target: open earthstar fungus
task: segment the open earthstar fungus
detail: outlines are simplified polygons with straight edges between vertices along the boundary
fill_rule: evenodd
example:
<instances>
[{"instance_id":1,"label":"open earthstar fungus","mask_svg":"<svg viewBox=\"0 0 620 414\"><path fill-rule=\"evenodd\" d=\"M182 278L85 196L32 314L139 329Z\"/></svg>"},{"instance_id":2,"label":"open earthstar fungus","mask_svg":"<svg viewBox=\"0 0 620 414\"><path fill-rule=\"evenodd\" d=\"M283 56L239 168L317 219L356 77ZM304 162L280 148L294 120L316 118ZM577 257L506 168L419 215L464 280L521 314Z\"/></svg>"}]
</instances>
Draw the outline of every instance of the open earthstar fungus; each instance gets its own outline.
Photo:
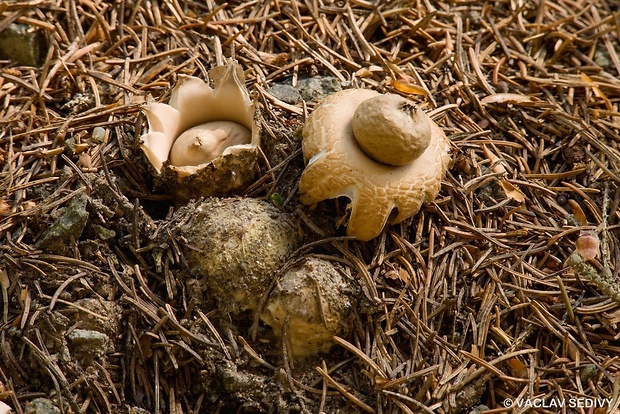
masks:
<instances>
[{"instance_id":1,"label":"open earthstar fungus","mask_svg":"<svg viewBox=\"0 0 620 414\"><path fill-rule=\"evenodd\" d=\"M360 240L369 240L379 235L386 223L398 223L416 214L424 202L430 202L436 197L450 161L449 142L441 128L413 103L398 95L390 94L382 95L373 90L351 89L333 94L322 101L308 118L303 130L302 149L307 165L302 175L299 186L302 202L309 205L331 198L345 196L350 199L351 211L346 233ZM392 215L394 208L398 213Z\"/></svg>"},{"instance_id":2,"label":"open earthstar fungus","mask_svg":"<svg viewBox=\"0 0 620 414\"><path fill-rule=\"evenodd\" d=\"M172 91L169 103L149 103L144 108L148 123L148 132L141 137L143 150L156 173L156 178L181 201L208 196L225 196L239 193L255 180L258 173L257 167L260 139L260 130L254 119L255 107L245 86L243 72L236 62L230 60L224 65L213 68L208 74L213 87L199 78L191 76L182 76Z\"/></svg>"}]
</instances>

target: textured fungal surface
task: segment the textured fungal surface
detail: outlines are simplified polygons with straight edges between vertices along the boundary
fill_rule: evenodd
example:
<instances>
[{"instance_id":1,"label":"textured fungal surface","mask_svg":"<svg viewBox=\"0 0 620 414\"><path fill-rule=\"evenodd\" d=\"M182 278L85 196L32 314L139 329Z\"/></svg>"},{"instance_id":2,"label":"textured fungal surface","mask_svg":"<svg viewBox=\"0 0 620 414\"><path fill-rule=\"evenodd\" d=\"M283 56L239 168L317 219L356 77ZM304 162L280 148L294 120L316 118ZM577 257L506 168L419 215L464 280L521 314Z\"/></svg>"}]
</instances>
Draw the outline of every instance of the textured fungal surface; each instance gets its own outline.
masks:
<instances>
[{"instance_id":1,"label":"textured fungal surface","mask_svg":"<svg viewBox=\"0 0 620 414\"><path fill-rule=\"evenodd\" d=\"M273 274L298 245L298 231L291 223L289 215L283 213L272 205L259 200L247 198L237 198L219 199L211 198L203 201L189 203L177 212L172 223L173 232L176 237L185 239L187 243L184 253L192 274L199 279L204 279L208 292L216 301L220 310L224 313L230 312L237 313L255 308L262 294L267 290Z\"/></svg>"},{"instance_id":2,"label":"textured fungal surface","mask_svg":"<svg viewBox=\"0 0 620 414\"><path fill-rule=\"evenodd\" d=\"M282 276L271 294L261 318L266 323L272 327L277 336L287 339L292 355L298 359L329 350L333 344L333 335L346 336L350 329L350 315L354 306L356 289L346 277L340 267L327 260L314 257L306 257Z\"/></svg>"},{"instance_id":3,"label":"textured fungal surface","mask_svg":"<svg viewBox=\"0 0 620 414\"><path fill-rule=\"evenodd\" d=\"M356 142L369 157L379 162L390 165L399 166L408 164L421 156L428 146L432 138L432 122L424 112L402 96L394 94L384 94L365 100L356 108L352 122L353 134Z\"/></svg>"},{"instance_id":4,"label":"textured fungal surface","mask_svg":"<svg viewBox=\"0 0 620 414\"><path fill-rule=\"evenodd\" d=\"M351 212L346 233L361 240L370 240L379 234L387 222L397 223L417 213L423 203L433 200L439 192L442 179L450 162L449 143L442 130L430 119L431 137L427 148L415 161L399 166L388 165L370 158L360 147L353 136L352 123L356 109L365 101L380 96L376 91L358 89L341 91L328 97L313 111L304 128L302 147L307 166L302 175L299 187L302 194L301 201L306 204L312 204L327 199L346 195L351 201ZM393 209L397 209L397 214L391 218Z\"/></svg>"}]
</instances>

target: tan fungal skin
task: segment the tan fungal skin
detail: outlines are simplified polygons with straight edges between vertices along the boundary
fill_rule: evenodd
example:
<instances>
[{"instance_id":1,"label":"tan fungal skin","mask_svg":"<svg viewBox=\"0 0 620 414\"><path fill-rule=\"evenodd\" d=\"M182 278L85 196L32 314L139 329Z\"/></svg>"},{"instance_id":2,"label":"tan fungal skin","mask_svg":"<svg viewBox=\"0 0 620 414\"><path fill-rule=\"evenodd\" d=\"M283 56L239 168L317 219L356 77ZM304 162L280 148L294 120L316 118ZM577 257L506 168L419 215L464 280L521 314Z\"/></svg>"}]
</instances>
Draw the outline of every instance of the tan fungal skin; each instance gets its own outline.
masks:
<instances>
[{"instance_id":1,"label":"tan fungal skin","mask_svg":"<svg viewBox=\"0 0 620 414\"><path fill-rule=\"evenodd\" d=\"M353 310L355 301L355 290L340 267L324 259L308 256L284 273L271 293L261 315L261 319L272 328L278 337L287 340L293 358L305 358L321 352L327 352L333 345L333 336L346 336L351 328L350 315Z\"/></svg>"},{"instance_id":2,"label":"tan fungal skin","mask_svg":"<svg viewBox=\"0 0 620 414\"><path fill-rule=\"evenodd\" d=\"M191 274L200 280L200 284L215 301L222 315L233 314L256 309L274 274L297 248L299 243L299 237L291 217L268 202L246 197L212 198L191 202L176 211L171 221L171 231L174 238L186 240L187 244L182 246L184 256Z\"/></svg>"},{"instance_id":3,"label":"tan fungal skin","mask_svg":"<svg viewBox=\"0 0 620 414\"><path fill-rule=\"evenodd\" d=\"M187 130L180 135L175 141L170 152L170 163L174 166L196 166L210 162L215 158L224 153L225 149L231 146L246 144L251 141L251 131L237 123L226 121L215 121L196 126Z\"/></svg>"},{"instance_id":4,"label":"tan fungal skin","mask_svg":"<svg viewBox=\"0 0 620 414\"><path fill-rule=\"evenodd\" d=\"M353 134L357 143L367 155L377 161L390 165L399 166L408 164L419 157L427 148L431 140L432 131L430 118L422 111L402 96L394 94L386 94L374 97L364 101L355 110L352 124Z\"/></svg>"},{"instance_id":5,"label":"tan fungal skin","mask_svg":"<svg viewBox=\"0 0 620 414\"><path fill-rule=\"evenodd\" d=\"M375 160L367 155L355 139L353 123L356 110L363 102L382 95L372 90L350 89L330 95L317 106L307 121L303 131L302 149L307 165L302 175L299 186L302 202L309 205L331 198L346 196L351 200L351 211L346 233L360 240L369 240L379 235L386 223L398 223L416 214L424 202L432 201L437 195L450 160L448 140L442 130L431 119L415 110L415 117L420 117L430 124L430 138L425 150L414 160L402 165L396 166ZM397 214L391 216L393 209L397 209ZM425 144L412 144L414 148Z\"/></svg>"},{"instance_id":6,"label":"tan fungal skin","mask_svg":"<svg viewBox=\"0 0 620 414\"><path fill-rule=\"evenodd\" d=\"M209 84L198 78L190 76L182 76L172 92L169 104L159 103L150 103L144 107L149 126L149 132L142 136L142 148L156 171L160 172L168 160L171 166L181 177L195 173L201 166L226 153L245 147L252 149L257 147L260 140L258 128L254 121L255 108L243 81L242 69L232 60L225 65L216 67L208 73L214 85L213 89ZM221 121L235 124L251 133L241 135L236 133L229 139L222 139L221 133L215 132L209 140L201 133L197 142L189 131L199 126ZM189 156L186 162L182 154ZM190 133L189 137L183 133ZM202 156L205 161L201 162Z\"/></svg>"}]
</instances>

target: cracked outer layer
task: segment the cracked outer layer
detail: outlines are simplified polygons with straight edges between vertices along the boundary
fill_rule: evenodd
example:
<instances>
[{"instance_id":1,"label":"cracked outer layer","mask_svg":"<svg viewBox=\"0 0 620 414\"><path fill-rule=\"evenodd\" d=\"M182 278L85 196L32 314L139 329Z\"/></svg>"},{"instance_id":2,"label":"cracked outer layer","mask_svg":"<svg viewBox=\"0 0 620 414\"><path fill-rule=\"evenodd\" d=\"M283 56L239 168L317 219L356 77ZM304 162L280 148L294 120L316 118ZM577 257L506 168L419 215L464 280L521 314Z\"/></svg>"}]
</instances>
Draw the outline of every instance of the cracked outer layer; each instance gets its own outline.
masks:
<instances>
[{"instance_id":1,"label":"cracked outer layer","mask_svg":"<svg viewBox=\"0 0 620 414\"><path fill-rule=\"evenodd\" d=\"M416 214L424 202L432 201L437 195L450 160L448 140L442 130L431 120L432 137L427 148L419 158L406 165L392 166L375 161L366 155L356 142L352 130L352 121L355 110L364 101L380 94L372 90L350 89L330 95L317 106L307 121L303 131L302 149L307 165L302 175L299 186L302 203L309 205L327 199L345 196L351 200L351 212L346 233L360 240L369 240L379 235L386 223L398 223ZM390 218L393 208L398 209L398 213Z\"/></svg>"}]
</instances>

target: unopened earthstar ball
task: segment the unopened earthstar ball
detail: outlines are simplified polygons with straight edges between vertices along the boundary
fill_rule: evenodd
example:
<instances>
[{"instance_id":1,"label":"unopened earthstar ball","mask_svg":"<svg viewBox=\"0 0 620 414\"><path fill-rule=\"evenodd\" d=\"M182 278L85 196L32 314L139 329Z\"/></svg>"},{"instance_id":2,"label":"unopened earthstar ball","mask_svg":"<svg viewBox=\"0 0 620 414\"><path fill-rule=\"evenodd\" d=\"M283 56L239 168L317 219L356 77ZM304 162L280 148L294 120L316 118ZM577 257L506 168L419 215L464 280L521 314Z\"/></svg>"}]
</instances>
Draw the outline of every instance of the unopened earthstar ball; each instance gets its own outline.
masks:
<instances>
[{"instance_id":1,"label":"unopened earthstar ball","mask_svg":"<svg viewBox=\"0 0 620 414\"><path fill-rule=\"evenodd\" d=\"M278 337L287 339L293 358L302 358L328 351L334 343L332 339L334 335L346 336L351 329L350 316L354 305L357 288L345 276L341 267L325 259L310 256L305 258L285 273L272 291L261 317L264 322L270 326Z\"/></svg>"},{"instance_id":2,"label":"unopened earthstar ball","mask_svg":"<svg viewBox=\"0 0 620 414\"><path fill-rule=\"evenodd\" d=\"M194 277L205 280L207 293L214 298L221 312L226 313L236 313L255 309L260 298L267 289L275 272L297 247L299 240L299 230L292 224L290 216L267 202L249 198L227 198L223 199L209 198L203 201L191 202L177 211L174 216L172 228L174 237L187 242L184 246L183 252Z\"/></svg>"}]
</instances>

